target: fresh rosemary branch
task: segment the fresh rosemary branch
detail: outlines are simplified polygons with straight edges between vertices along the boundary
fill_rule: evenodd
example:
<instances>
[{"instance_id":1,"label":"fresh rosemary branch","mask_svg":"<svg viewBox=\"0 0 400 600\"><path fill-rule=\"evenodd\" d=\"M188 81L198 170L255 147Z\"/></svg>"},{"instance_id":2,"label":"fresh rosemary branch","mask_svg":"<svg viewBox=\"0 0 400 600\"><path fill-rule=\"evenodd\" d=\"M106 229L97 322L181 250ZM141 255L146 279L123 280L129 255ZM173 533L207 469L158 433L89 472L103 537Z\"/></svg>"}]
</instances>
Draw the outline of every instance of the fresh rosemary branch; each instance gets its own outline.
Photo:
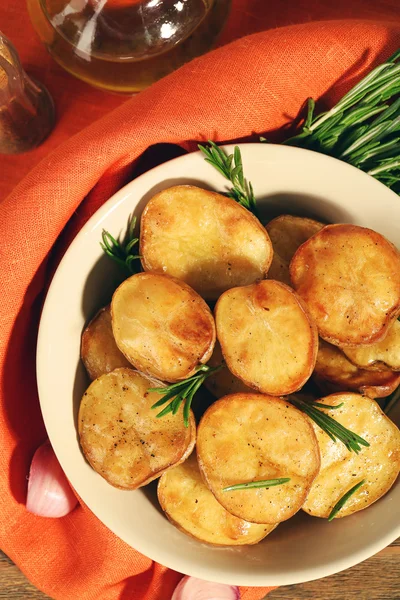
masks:
<instances>
[{"instance_id":1,"label":"fresh rosemary branch","mask_svg":"<svg viewBox=\"0 0 400 600\"><path fill-rule=\"evenodd\" d=\"M315 102L312 98L308 100L307 113L300 133L283 142L286 144L310 149L339 158L363 170L400 194L400 49L392 57L372 71L354 87L330 110L314 117Z\"/></svg>"},{"instance_id":2,"label":"fresh rosemary branch","mask_svg":"<svg viewBox=\"0 0 400 600\"><path fill-rule=\"evenodd\" d=\"M365 480L362 480L351 488L348 492L343 495L335 505L332 510L328 517L328 521L332 521L336 516L338 512L342 509L345 504L349 499L365 482Z\"/></svg>"},{"instance_id":3,"label":"fresh rosemary branch","mask_svg":"<svg viewBox=\"0 0 400 600\"><path fill-rule=\"evenodd\" d=\"M157 415L157 417L162 417L171 412L175 415L178 411L183 401L184 403L183 414L185 427L189 426L189 419L190 409L194 395L208 377L221 369L223 365L215 367L211 367L207 365L201 365L197 370L195 374L186 379L164 387L147 389L150 392L154 392L164 395L161 399L152 406L153 410L168 403Z\"/></svg>"},{"instance_id":4,"label":"fresh rosemary branch","mask_svg":"<svg viewBox=\"0 0 400 600\"><path fill-rule=\"evenodd\" d=\"M263 480L236 484L228 487L222 488L224 492L228 491L248 489L263 488L267 488L284 484L290 481L290 478L279 478L277 479Z\"/></svg>"},{"instance_id":5,"label":"fresh rosemary branch","mask_svg":"<svg viewBox=\"0 0 400 600\"><path fill-rule=\"evenodd\" d=\"M332 406L316 403L309 403L297 397L292 396L287 400L294 406L311 418L335 443L338 440L342 442L349 451L354 451L357 455L361 450L361 446L369 447L369 443L360 436L346 428L337 421L321 410L321 408L330 410L339 408L342 404L338 406Z\"/></svg>"},{"instance_id":6,"label":"fresh rosemary branch","mask_svg":"<svg viewBox=\"0 0 400 600\"><path fill-rule=\"evenodd\" d=\"M108 231L103 230L102 235L102 242L100 242L101 247L106 255L108 256L131 274L137 272L134 262L141 256L133 253L134 246L138 243L139 239L133 236L136 224L136 217L130 216L128 222L127 231L123 241L121 242L113 237Z\"/></svg>"},{"instance_id":7,"label":"fresh rosemary branch","mask_svg":"<svg viewBox=\"0 0 400 600\"><path fill-rule=\"evenodd\" d=\"M205 160L220 172L224 177L230 181L233 187L227 195L232 198L247 209L257 215L257 210L256 201L251 183L246 180L244 176L241 154L239 147L235 146L233 154L227 154L223 149L219 147L213 142L209 141L209 146L198 145L198 147L205 157Z\"/></svg>"}]
</instances>

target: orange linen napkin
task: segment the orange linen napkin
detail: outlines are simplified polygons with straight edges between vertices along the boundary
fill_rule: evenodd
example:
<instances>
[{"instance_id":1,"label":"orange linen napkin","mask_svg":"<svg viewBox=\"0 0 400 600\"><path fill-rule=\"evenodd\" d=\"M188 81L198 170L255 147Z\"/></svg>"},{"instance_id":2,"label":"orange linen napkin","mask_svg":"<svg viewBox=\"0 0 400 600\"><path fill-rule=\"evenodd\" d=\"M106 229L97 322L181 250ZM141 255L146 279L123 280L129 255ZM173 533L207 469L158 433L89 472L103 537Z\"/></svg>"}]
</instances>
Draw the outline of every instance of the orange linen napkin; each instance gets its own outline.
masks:
<instances>
[{"instance_id":1,"label":"orange linen napkin","mask_svg":"<svg viewBox=\"0 0 400 600\"><path fill-rule=\"evenodd\" d=\"M25 511L26 477L33 452L45 437L35 385L35 341L43 294L54 263L48 259L60 256L60 249L89 216L141 166L136 160L155 143L175 143L186 149L194 148L194 142L211 138L218 141L233 140L275 130L294 117L307 96L322 98L324 103L332 103L375 63L384 59L400 46L400 23L349 20L312 23L287 27L243 38L189 64L123 105L58 148L27 176L1 206L0 233L1 328L0 359L2 365L0 429L1 433L0 466L1 496L0 545L35 585L57 600L169 600L180 575L154 563L120 541L83 506L64 518L53 520L35 517ZM242 588L242 599L253 600L262 599L268 588ZM73 220L65 235L51 254L51 249L73 214Z\"/></svg>"}]
</instances>

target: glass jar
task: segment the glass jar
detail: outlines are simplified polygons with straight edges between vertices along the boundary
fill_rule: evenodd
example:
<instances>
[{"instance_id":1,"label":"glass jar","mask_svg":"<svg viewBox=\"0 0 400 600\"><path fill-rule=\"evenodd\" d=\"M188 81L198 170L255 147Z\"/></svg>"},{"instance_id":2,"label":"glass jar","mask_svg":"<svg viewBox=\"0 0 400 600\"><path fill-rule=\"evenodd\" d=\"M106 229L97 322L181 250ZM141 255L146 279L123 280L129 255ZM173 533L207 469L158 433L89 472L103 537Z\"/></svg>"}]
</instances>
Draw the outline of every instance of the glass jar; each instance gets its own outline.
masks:
<instances>
[{"instance_id":1,"label":"glass jar","mask_svg":"<svg viewBox=\"0 0 400 600\"><path fill-rule=\"evenodd\" d=\"M45 139L52 129L55 121L54 105L52 99L44 86L27 75L23 69L16 51L10 41L0 33L0 154L15 154L25 152L36 147Z\"/></svg>"},{"instance_id":2,"label":"glass jar","mask_svg":"<svg viewBox=\"0 0 400 600\"><path fill-rule=\"evenodd\" d=\"M32 23L49 52L60 65L75 76L97 87L121 93L132 93L140 91L186 62L210 49L222 27L229 11L230 0L27 0Z\"/></svg>"}]
</instances>

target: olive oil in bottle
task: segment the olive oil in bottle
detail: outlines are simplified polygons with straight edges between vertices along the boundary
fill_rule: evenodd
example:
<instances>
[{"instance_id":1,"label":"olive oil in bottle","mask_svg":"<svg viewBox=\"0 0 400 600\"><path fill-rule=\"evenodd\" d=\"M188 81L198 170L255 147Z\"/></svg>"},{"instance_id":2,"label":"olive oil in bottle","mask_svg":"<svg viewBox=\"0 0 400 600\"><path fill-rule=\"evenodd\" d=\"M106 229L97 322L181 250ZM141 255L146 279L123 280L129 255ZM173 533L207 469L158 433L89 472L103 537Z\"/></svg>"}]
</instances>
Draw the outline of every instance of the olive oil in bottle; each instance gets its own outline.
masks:
<instances>
[{"instance_id":1,"label":"olive oil in bottle","mask_svg":"<svg viewBox=\"0 0 400 600\"><path fill-rule=\"evenodd\" d=\"M28 0L29 13L34 27L50 53L59 64L73 75L95 86L116 92L127 93L138 92L193 58L204 53L211 48L225 21L230 8L230 0Z\"/></svg>"}]
</instances>

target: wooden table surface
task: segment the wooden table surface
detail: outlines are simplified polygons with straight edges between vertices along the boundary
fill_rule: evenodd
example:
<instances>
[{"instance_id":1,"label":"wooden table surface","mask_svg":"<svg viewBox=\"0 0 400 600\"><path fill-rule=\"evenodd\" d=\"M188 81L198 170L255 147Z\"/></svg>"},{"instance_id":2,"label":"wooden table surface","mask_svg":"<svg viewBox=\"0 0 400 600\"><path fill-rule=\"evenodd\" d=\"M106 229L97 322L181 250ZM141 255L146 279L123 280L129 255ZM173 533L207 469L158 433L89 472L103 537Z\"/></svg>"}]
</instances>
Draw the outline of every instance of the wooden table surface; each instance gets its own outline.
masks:
<instances>
[{"instance_id":1,"label":"wooden table surface","mask_svg":"<svg viewBox=\"0 0 400 600\"><path fill-rule=\"evenodd\" d=\"M320 580L293 586L286 586L276 589L268 595L268 600L400 600L400 571L399 567L400 551L400 537L396 542L368 560L352 568L330 577ZM43 600L50 598L34 588L7 556L0 552L0 600Z\"/></svg>"}]
</instances>

